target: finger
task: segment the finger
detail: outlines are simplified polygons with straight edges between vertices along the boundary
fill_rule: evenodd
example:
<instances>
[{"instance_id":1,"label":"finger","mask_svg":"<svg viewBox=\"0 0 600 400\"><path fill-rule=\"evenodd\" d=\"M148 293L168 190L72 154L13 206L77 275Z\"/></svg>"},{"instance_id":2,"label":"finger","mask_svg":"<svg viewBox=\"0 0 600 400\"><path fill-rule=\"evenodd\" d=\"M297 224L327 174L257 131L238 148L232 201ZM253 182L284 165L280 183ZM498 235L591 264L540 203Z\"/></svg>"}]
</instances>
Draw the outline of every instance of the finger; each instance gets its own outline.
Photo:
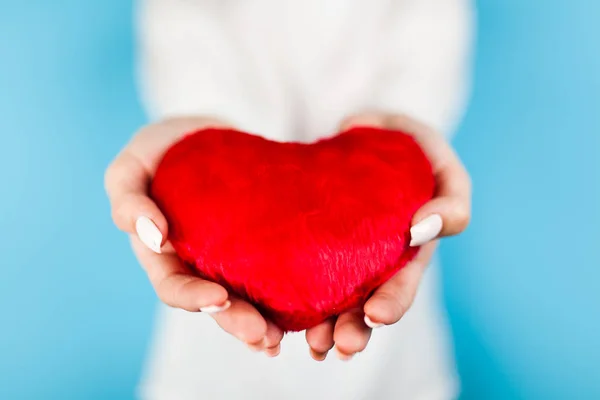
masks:
<instances>
[{"instance_id":1,"label":"finger","mask_svg":"<svg viewBox=\"0 0 600 400\"><path fill-rule=\"evenodd\" d=\"M471 216L470 205L470 201L454 197L442 196L444 197L437 197L427 203L417 211L413 218L411 230L411 241L410 246L414 247L422 245L436 238L455 235L462 233L468 226Z\"/></svg>"},{"instance_id":2,"label":"finger","mask_svg":"<svg viewBox=\"0 0 600 400\"><path fill-rule=\"evenodd\" d=\"M412 136L418 142L420 146L426 154L432 164L434 171L440 171L446 164L456 162L458 160L452 148L445 138L439 132L422 122L402 114L388 114L385 118L385 126L390 129L401 131Z\"/></svg>"},{"instance_id":3,"label":"finger","mask_svg":"<svg viewBox=\"0 0 600 400\"><path fill-rule=\"evenodd\" d=\"M464 169L449 166L437 174L436 180L438 188L435 198L423 205L415 214L412 221L410 246L419 246L439 237L456 235L464 231L470 222L471 210L471 187L470 180Z\"/></svg>"},{"instance_id":4,"label":"finger","mask_svg":"<svg viewBox=\"0 0 600 400\"><path fill-rule=\"evenodd\" d=\"M372 329L365 325L364 320L364 315L362 310L356 309L340 315L337 320L334 331L334 336L335 346L338 357L342 360L346 361L352 358L355 354L364 350L367 345L371 335Z\"/></svg>"},{"instance_id":5,"label":"finger","mask_svg":"<svg viewBox=\"0 0 600 400\"><path fill-rule=\"evenodd\" d=\"M269 357L274 358L272 357L277 357L280 353L281 349L281 345L279 344L275 346L270 348L266 348L264 351L265 354Z\"/></svg>"},{"instance_id":6,"label":"finger","mask_svg":"<svg viewBox=\"0 0 600 400\"><path fill-rule=\"evenodd\" d=\"M257 351L263 351L263 350L269 354L268 351L273 352L279 345L283 337L283 331L276 325L271 321L265 318L267 325L267 329L265 337L263 342L258 345L249 344L249 346L252 350Z\"/></svg>"},{"instance_id":7,"label":"finger","mask_svg":"<svg viewBox=\"0 0 600 400\"><path fill-rule=\"evenodd\" d=\"M411 232L411 246L417 246L425 243L437 237L456 235L464 231L470 222L471 212L471 182L468 174L455 155L455 161L447 163L436 172L437 192L435 198L427 203L417 211L413 217Z\"/></svg>"},{"instance_id":8,"label":"finger","mask_svg":"<svg viewBox=\"0 0 600 400\"><path fill-rule=\"evenodd\" d=\"M387 116L386 125L391 129L397 129L413 136L420 146L432 164L436 179L439 185L438 190L440 196L465 197L470 197L470 181L469 176L457 155L449 143L443 135L420 122L402 115Z\"/></svg>"},{"instance_id":9,"label":"finger","mask_svg":"<svg viewBox=\"0 0 600 400\"><path fill-rule=\"evenodd\" d=\"M164 303L171 306L189 311L203 311L211 314L220 326L226 331L247 344L257 346L263 349L267 347L277 347L284 333L274 325L269 325L253 306L237 298L228 298L227 291L218 284L201 279L193 275L175 254L156 254L146 248L136 236L132 235L132 240L134 251L142 263L157 294Z\"/></svg>"},{"instance_id":10,"label":"finger","mask_svg":"<svg viewBox=\"0 0 600 400\"><path fill-rule=\"evenodd\" d=\"M284 333L280 328L271 321L267 320L267 332L265 338L264 351L267 356L271 357L275 357L279 355L281 347L280 343L283 339Z\"/></svg>"},{"instance_id":11,"label":"finger","mask_svg":"<svg viewBox=\"0 0 600 400\"><path fill-rule=\"evenodd\" d=\"M111 205L111 211L113 219L117 227L126 232L137 233L144 244L155 252L160 253L160 249L168 236L168 227L166 219L154 202L147 196L148 186L162 156L169 146L186 134L200 128L229 126L215 119L199 118L176 118L148 126L139 131L125 148L110 165L105 174L105 186Z\"/></svg>"},{"instance_id":12,"label":"finger","mask_svg":"<svg viewBox=\"0 0 600 400\"><path fill-rule=\"evenodd\" d=\"M317 361L324 361L328 353L334 345L333 337L335 322L335 318L331 318L314 327L307 329L305 335L308 344L310 348L311 357Z\"/></svg>"},{"instance_id":13,"label":"finger","mask_svg":"<svg viewBox=\"0 0 600 400\"><path fill-rule=\"evenodd\" d=\"M387 126L411 134L419 144L430 161L432 165L436 181L436 197L421 208L413 217L411 232L411 246L420 246L438 237L460 234L469 225L471 210L471 183L469 175L451 146L442 135L420 122L402 115L387 116Z\"/></svg>"},{"instance_id":14,"label":"finger","mask_svg":"<svg viewBox=\"0 0 600 400\"><path fill-rule=\"evenodd\" d=\"M339 127L340 131L348 130L352 128L364 126L373 127L383 127L386 121L385 117L378 113L372 112L368 113L365 113L353 115L343 120Z\"/></svg>"},{"instance_id":15,"label":"finger","mask_svg":"<svg viewBox=\"0 0 600 400\"><path fill-rule=\"evenodd\" d=\"M264 317L250 304L238 298L230 298L231 306L226 310L212 315L215 320L220 327L227 332L252 348L259 350L265 350L267 342L268 324Z\"/></svg>"},{"instance_id":16,"label":"finger","mask_svg":"<svg viewBox=\"0 0 600 400\"><path fill-rule=\"evenodd\" d=\"M225 310L230 306L227 291L221 286L215 283L204 280L194 276L175 254L157 254L149 250L136 236L132 234L131 239L133 250L142 266L145 270L160 300L169 306L193 312L203 311L213 313Z\"/></svg>"},{"instance_id":17,"label":"finger","mask_svg":"<svg viewBox=\"0 0 600 400\"><path fill-rule=\"evenodd\" d=\"M130 151L126 150L119 155L109 167L105 175L105 186L111 205L111 210L113 221L118 228L129 233L136 233L144 244L156 253L160 253L168 234L168 225L166 219L155 203L147 195L147 189L150 179L149 173L140 161Z\"/></svg>"},{"instance_id":18,"label":"finger","mask_svg":"<svg viewBox=\"0 0 600 400\"><path fill-rule=\"evenodd\" d=\"M364 307L365 319L366 324L374 328L384 325L390 325L398 322L411 306L416 295L422 275L428 264L437 246L437 242L430 242L422 247L416 257L404 267L389 280L377 289L370 299L366 302Z\"/></svg>"}]
</instances>

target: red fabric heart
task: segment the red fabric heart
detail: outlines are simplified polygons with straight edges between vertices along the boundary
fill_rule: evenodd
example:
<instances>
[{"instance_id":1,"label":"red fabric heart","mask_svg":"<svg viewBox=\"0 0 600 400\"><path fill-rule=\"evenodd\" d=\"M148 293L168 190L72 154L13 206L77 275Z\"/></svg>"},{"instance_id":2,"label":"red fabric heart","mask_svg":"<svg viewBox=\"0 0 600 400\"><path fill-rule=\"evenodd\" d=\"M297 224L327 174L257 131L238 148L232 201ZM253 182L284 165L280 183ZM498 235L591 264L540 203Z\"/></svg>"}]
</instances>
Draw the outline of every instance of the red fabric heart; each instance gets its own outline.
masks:
<instances>
[{"instance_id":1,"label":"red fabric heart","mask_svg":"<svg viewBox=\"0 0 600 400\"><path fill-rule=\"evenodd\" d=\"M169 238L179 256L205 278L220 283L230 291L248 300L285 331L299 331L315 325L330 317L363 304L373 290L390 278L416 254L417 249L409 247L411 219L415 212L433 196L435 184L430 163L412 137L400 132L369 128L357 128L311 144L276 142L234 130L210 129L190 134L167 151L156 172L150 192L169 222Z\"/></svg>"}]
</instances>

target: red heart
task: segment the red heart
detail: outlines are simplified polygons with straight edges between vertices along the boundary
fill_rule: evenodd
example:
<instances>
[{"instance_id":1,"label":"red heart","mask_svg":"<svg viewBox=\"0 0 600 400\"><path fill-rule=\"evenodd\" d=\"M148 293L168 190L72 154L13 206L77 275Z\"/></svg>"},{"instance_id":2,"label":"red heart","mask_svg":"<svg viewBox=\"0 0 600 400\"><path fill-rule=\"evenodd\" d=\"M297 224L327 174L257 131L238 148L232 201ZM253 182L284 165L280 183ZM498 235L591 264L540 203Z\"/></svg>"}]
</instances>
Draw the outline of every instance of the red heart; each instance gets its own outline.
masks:
<instances>
[{"instance_id":1,"label":"red heart","mask_svg":"<svg viewBox=\"0 0 600 400\"><path fill-rule=\"evenodd\" d=\"M369 128L355 128L331 138L308 144L276 142L235 130L207 129L189 135L168 150L158 168L150 192L169 222L169 238L179 256L204 277L221 284L230 291L248 300L285 331L299 331L315 325L329 317L362 305L373 290L390 278L416 254L417 249L409 247L411 218L418 209L433 196L435 184L430 163L412 137L401 132Z\"/></svg>"}]
</instances>

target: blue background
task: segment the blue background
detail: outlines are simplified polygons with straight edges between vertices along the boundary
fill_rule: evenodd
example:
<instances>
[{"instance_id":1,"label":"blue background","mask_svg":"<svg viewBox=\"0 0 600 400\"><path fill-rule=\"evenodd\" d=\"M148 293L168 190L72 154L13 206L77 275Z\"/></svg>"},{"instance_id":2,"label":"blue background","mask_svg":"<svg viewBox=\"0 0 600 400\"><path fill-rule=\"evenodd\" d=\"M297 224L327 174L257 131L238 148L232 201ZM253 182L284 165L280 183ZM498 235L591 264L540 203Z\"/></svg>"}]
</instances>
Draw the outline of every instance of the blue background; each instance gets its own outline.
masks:
<instances>
[{"instance_id":1,"label":"blue background","mask_svg":"<svg viewBox=\"0 0 600 400\"><path fill-rule=\"evenodd\" d=\"M465 399L600 399L600 156L600 3L592 0L483 0L479 2L480 29L472 105L455 143L472 174L475 187L473 225L463 237L446 241L443 248L446 297L452 321ZM123 0L88 2L69 0L15 2L0 0L0 191L0 399L131 399L149 339L155 298L124 237L112 227L102 185L103 170L127 138L146 119L136 97L132 58L131 5Z\"/></svg>"}]
</instances>

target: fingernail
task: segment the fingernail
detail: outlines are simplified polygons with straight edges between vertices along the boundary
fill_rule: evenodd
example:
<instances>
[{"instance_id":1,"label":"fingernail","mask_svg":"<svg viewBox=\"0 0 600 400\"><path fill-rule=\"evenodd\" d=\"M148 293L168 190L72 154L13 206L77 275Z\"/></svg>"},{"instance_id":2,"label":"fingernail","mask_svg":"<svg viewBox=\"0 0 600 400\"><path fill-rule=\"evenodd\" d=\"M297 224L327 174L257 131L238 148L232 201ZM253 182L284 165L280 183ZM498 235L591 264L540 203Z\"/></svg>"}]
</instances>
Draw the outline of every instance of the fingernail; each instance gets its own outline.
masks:
<instances>
[{"instance_id":1,"label":"fingernail","mask_svg":"<svg viewBox=\"0 0 600 400\"><path fill-rule=\"evenodd\" d=\"M443 224L441 216L438 214L434 214L421 221L415 225L410 229L411 237L410 247L420 246L432 240L438 236L442 229L442 224Z\"/></svg>"},{"instance_id":2,"label":"fingernail","mask_svg":"<svg viewBox=\"0 0 600 400\"><path fill-rule=\"evenodd\" d=\"M370 328L375 329L380 327L384 325L385 324L379 323L377 323L371 320L369 316L365 315L364 320L365 324Z\"/></svg>"},{"instance_id":3,"label":"fingernail","mask_svg":"<svg viewBox=\"0 0 600 400\"><path fill-rule=\"evenodd\" d=\"M327 356L328 352L318 352L310 348L310 353L312 358L320 362L325 360Z\"/></svg>"},{"instance_id":4,"label":"fingernail","mask_svg":"<svg viewBox=\"0 0 600 400\"><path fill-rule=\"evenodd\" d=\"M200 308L200 311L210 314L213 314L221 312L227 310L231 305L231 303L228 299L227 301L220 305L216 305L208 306Z\"/></svg>"},{"instance_id":5,"label":"fingernail","mask_svg":"<svg viewBox=\"0 0 600 400\"><path fill-rule=\"evenodd\" d=\"M336 347L336 352L338 359L340 359L342 361L348 361L352 359L354 355L350 355L340 352Z\"/></svg>"},{"instance_id":6,"label":"fingernail","mask_svg":"<svg viewBox=\"0 0 600 400\"><path fill-rule=\"evenodd\" d=\"M267 356L273 358L273 357L277 357L280 353L281 346L279 345L276 346L271 348L264 349L266 350L264 351Z\"/></svg>"},{"instance_id":7,"label":"fingernail","mask_svg":"<svg viewBox=\"0 0 600 400\"><path fill-rule=\"evenodd\" d=\"M247 345L252 351L256 352L260 352L264 350L265 350L266 340L266 338L263 338L259 343L255 344L247 344Z\"/></svg>"},{"instance_id":8,"label":"fingernail","mask_svg":"<svg viewBox=\"0 0 600 400\"><path fill-rule=\"evenodd\" d=\"M139 238L148 248L156 253L161 254L161 246L163 237L160 231L156 225L148 217L142 216L137 219L136 224L136 231Z\"/></svg>"}]
</instances>

